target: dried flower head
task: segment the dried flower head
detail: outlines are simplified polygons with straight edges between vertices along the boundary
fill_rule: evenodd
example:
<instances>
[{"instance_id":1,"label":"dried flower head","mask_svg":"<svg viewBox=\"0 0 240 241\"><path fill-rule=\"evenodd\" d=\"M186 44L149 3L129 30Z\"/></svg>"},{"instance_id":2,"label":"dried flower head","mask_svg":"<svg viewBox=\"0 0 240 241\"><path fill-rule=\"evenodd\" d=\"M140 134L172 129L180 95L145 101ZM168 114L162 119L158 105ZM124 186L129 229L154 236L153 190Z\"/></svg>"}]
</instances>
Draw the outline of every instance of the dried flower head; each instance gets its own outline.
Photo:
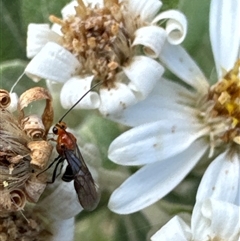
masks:
<instances>
[{"instance_id":1,"label":"dried flower head","mask_svg":"<svg viewBox=\"0 0 240 241\"><path fill-rule=\"evenodd\" d=\"M65 83L61 93L61 101L64 108L69 108L85 92L89 89L93 81L101 83L98 92L92 92L78 105L87 108L99 108L100 112L106 116L116 115L117 113L143 99L149 94L163 73L163 68L155 59L159 57L165 40L177 45L184 39L186 32L186 20L180 12L171 10L157 15L162 5L161 1L155 0L148 1L144 0L140 4L136 1L127 1L109 0L85 3L81 0L72 2L63 9L63 20L54 16L50 16L50 20L58 26L58 36L51 31L47 25L30 24L28 31L28 45L27 50L29 58L35 56L24 72L37 81L41 77L58 82ZM169 18L165 29L156 25L159 21Z\"/></svg>"},{"instance_id":2,"label":"dried flower head","mask_svg":"<svg viewBox=\"0 0 240 241\"><path fill-rule=\"evenodd\" d=\"M0 138L1 139L0 146L0 206L1 216L13 211L23 210L27 201L36 203L46 186L45 180L36 178L36 174L39 168L44 168L50 157L52 149L52 146L44 139L47 134L53 115L51 104L51 97L45 89L33 88L24 93L19 100L19 120L5 108L9 106L11 100L8 92L4 90L0 90L1 98L0 103L1 101ZM35 117L34 122L31 129L28 121L24 128L24 113L23 108L33 101L43 98L44 94L47 100L47 104L42 119ZM39 124L46 123L41 128L45 128L41 136L37 134L37 142L36 139L36 132L39 128Z\"/></svg>"}]
</instances>

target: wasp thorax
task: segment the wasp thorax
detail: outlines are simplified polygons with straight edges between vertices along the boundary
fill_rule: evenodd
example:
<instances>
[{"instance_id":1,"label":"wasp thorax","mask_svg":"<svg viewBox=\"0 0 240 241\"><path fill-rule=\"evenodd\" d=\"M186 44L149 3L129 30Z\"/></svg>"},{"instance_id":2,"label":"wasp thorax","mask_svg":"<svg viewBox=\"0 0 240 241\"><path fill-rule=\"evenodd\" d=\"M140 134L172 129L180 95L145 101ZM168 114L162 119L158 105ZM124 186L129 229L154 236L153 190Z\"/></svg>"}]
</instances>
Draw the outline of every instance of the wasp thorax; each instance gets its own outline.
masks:
<instances>
[{"instance_id":1,"label":"wasp thorax","mask_svg":"<svg viewBox=\"0 0 240 241\"><path fill-rule=\"evenodd\" d=\"M28 136L32 138L34 140L38 139L43 138L45 132L45 128L42 122L42 119L40 118L36 115L30 115L22 120L21 123L22 126L24 131L26 132Z\"/></svg>"},{"instance_id":2,"label":"wasp thorax","mask_svg":"<svg viewBox=\"0 0 240 241\"><path fill-rule=\"evenodd\" d=\"M95 7L90 6L85 6L82 0L78 0L78 6L75 6L76 14L67 18L66 20L61 20L53 16L49 17L51 21L59 24L62 26L61 30L63 34L63 46L75 55L83 65L83 67L80 74L93 74L97 79L104 80L106 85L111 85L115 79L115 77L120 67L126 63L132 55L131 44L133 40L133 34L136 27L131 20L130 14L126 11L124 11L124 6L116 0L112 0L104 1L104 7L95 6Z\"/></svg>"},{"instance_id":3,"label":"wasp thorax","mask_svg":"<svg viewBox=\"0 0 240 241\"><path fill-rule=\"evenodd\" d=\"M219 136L223 141L228 143L233 142L240 144L240 60L238 60L235 65L233 69L228 72L225 76L210 89L209 96L209 101L212 107L209 111L209 116L212 120L213 123L217 119L221 127L221 131L219 131Z\"/></svg>"}]
</instances>

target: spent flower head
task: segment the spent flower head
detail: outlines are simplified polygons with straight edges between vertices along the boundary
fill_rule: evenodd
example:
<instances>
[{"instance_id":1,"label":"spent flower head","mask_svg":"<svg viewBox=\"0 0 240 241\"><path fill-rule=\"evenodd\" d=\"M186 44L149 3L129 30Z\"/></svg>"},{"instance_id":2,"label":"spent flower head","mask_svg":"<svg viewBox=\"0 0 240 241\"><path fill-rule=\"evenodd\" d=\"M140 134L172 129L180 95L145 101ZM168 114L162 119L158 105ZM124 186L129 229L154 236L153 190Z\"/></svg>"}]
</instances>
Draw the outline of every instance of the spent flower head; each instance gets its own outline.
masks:
<instances>
[{"instance_id":1,"label":"spent flower head","mask_svg":"<svg viewBox=\"0 0 240 241\"><path fill-rule=\"evenodd\" d=\"M30 24L28 30L27 52L29 57L34 57L25 70L26 74L35 79L43 78L53 81L64 83L60 96L63 107L68 108L73 105L80 96L88 90L93 82L100 82L99 91L90 93L79 105L88 108L98 108L103 115L111 116L147 97L154 87L158 77L163 74L164 68L154 59L158 58L166 41L172 44L179 44L185 38L186 30L186 19L179 11L171 10L158 14L162 4L160 0L124 1L111 0L99 1L85 1L80 0L72 2L62 10L63 19L50 15L50 19L54 24L52 30L45 24ZM166 19L170 19L165 24L165 29L157 24Z\"/></svg>"},{"instance_id":2,"label":"spent flower head","mask_svg":"<svg viewBox=\"0 0 240 241\"><path fill-rule=\"evenodd\" d=\"M240 92L240 63L239 59L240 41L240 5L237 0L223 1L212 0L210 11L210 31L211 41L218 77L216 82L212 87L200 69L182 47L165 44L160 58L171 71L188 85L187 87L162 78L157 86L147 99L119 114L115 120L135 127L123 134L113 141L109 148L109 158L114 162L125 165L145 165L135 173L120 186L112 195L109 202L110 209L119 213L129 213L134 212L150 205L163 197L178 185L207 151L209 158L216 157L209 166L202 180L197 197L197 201L203 201L209 197L213 197L223 201L228 201L239 205L239 188L240 144L239 140L240 134L240 114L239 110Z\"/></svg>"}]
</instances>

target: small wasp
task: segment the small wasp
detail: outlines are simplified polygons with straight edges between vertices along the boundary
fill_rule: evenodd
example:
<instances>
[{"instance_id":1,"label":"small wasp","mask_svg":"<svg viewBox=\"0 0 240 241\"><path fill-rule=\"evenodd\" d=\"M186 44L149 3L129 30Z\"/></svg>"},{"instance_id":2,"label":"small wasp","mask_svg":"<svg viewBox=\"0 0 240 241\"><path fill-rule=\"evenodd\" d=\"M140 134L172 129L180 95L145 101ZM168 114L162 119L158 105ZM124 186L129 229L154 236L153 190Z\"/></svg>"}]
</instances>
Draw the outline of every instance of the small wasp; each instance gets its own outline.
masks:
<instances>
[{"instance_id":1,"label":"small wasp","mask_svg":"<svg viewBox=\"0 0 240 241\"><path fill-rule=\"evenodd\" d=\"M91 211L97 207L99 200L99 196L97 191L97 187L87 166L85 163L77 144L77 141L75 137L72 133L66 131L67 127L66 123L62 121L65 116L95 87L100 84L98 83L91 88L66 112L56 125L52 129L53 133L58 136L56 142L57 142L56 149L59 155L48 167L47 169L43 171L38 174L39 175L47 170L55 163L57 163L54 169L52 177L52 181L47 183L53 183L56 178L61 172L63 165L64 160L67 160L68 164L62 178L63 181L68 182L74 180L74 186L80 203L85 210ZM61 163L60 172L59 174L57 174L58 168Z\"/></svg>"}]
</instances>

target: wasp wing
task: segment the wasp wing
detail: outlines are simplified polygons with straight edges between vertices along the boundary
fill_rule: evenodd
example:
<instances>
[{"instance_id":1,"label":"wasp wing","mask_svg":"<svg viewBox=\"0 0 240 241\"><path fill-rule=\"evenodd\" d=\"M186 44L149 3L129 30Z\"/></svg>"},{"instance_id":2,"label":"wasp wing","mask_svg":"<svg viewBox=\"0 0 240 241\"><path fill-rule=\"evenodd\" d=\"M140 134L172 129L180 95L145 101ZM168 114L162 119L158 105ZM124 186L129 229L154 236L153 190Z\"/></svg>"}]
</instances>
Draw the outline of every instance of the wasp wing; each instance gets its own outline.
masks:
<instances>
[{"instance_id":1,"label":"wasp wing","mask_svg":"<svg viewBox=\"0 0 240 241\"><path fill-rule=\"evenodd\" d=\"M78 146L76 151L69 150L65 150L64 153L69 165L68 166L63 176L63 181L65 177L69 181L69 177L64 175L71 174L72 174L74 181L74 186L80 203L84 209L90 211L96 208L97 205L99 201L99 196L97 191L97 187L87 166L84 161L79 149L78 150ZM71 167L71 171L69 171L69 167Z\"/></svg>"}]
</instances>

